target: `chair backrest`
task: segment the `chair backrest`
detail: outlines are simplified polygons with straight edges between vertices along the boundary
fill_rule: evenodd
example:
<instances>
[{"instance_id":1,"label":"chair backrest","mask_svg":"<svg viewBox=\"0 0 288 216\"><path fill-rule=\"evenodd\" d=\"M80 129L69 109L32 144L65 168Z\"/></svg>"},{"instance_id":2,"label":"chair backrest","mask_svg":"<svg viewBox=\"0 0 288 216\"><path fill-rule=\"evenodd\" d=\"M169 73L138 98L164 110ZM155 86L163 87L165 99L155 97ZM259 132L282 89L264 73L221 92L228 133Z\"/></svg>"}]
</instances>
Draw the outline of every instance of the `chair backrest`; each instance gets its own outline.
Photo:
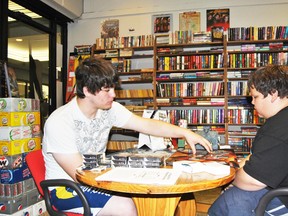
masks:
<instances>
[{"instance_id":1,"label":"chair backrest","mask_svg":"<svg viewBox=\"0 0 288 216\"><path fill-rule=\"evenodd\" d=\"M44 159L41 148L40 150L33 151L27 154L25 160L31 173L36 185L38 190L40 194L44 197L44 194L41 185L40 186L41 181L45 180L45 164ZM64 215L71 216L80 216L84 214L73 213L71 212L66 212ZM51 215L63 215L60 211L59 214L56 212L57 210L53 211L51 211ZM86 202L87 208L86 206L87 210L89 208L89 204L87 203ZM47 201L45 198L45 202L48 210ZM51 210L52 208L51 203L49 201L50 205ZM89 210L88 215L90 215L90 211Z\"/></svg>"},{"instance_id":2,"label":"chair backrest","mask_svg":"<svg viewBox=\"0 0 288 216\"><path fill-rule=\"evenodd\" d=\"M25 159L31 173L36 185L39 192L43 197L43 191L39 183L45 179L45 164L41 148L40 150L38 150L30 152L27 154Z\"/></svg>"}]
</instances>

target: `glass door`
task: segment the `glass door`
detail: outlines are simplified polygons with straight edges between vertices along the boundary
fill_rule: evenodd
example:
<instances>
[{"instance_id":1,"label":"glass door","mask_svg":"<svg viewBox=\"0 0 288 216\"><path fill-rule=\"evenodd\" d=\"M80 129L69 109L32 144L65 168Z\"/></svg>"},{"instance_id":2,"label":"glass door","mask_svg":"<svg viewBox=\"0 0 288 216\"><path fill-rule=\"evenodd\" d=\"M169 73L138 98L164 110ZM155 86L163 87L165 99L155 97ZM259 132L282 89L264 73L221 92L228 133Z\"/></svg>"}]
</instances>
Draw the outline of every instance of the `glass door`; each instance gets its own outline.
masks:
<instances>
[{"instance_id":1,"label":"glass door","mask_svg":"<svg viewBox=\"0 0 288 216\"><path fill-rule=\"evenodd\" d=\"M48 92L49 80L49 66L49 54L48 50L49 46L49 35L19 21L12 22L14 23L9 22L8 39L8 66L10 73L14 73L16 79L17 79L19 91L18 92L18 96L22 97L31 98L36 98L42 100L48 100L49 98ZM12 95L16 96L16 92L12 91Z\"/></svg>"},{"instance_id":2,"label":"glass door","mask_svg":"<svg viewBox=\"0 0 288 216\"><path fill-rule=\"evenodd\" d=\"M10 79L10 89L13 97L34 98L40 100L41 106L41 118L44 122L49 113L49 34L36 26L40 24L46 27L49 23L47 19L43 18L37 14L33 13L19 5L9 1L9 9L14 12L16 12L21 15L20 19L8 17L8 45L7 49L8 53L8 59L7 63L8 67L8 72ZM38 24L34 25L27 23L23 16L34 21Z\"/></svg>"}]
</instances>

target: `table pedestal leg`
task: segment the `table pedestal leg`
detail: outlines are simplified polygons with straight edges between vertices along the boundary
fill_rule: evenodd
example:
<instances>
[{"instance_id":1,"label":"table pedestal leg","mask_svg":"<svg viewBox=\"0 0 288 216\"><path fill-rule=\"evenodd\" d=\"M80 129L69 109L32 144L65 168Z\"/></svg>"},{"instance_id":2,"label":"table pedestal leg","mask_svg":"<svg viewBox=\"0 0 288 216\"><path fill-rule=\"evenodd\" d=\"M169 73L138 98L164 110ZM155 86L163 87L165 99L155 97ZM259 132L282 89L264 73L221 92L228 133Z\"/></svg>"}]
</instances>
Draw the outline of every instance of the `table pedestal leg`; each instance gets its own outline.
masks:
<instances>
[{"instance_id":1,"label":"table pedestal leg","mask_svg":"<svg viewBox=\"0 0 288 216\"><path fill-rule=\"evenodd\" d=\"M193 193L189 193L187 194L183 194L175 212L175 215L173 216L195 216L196 214L196 204Z\"/></svg>"},{"instance_id":2,"label":"table pedestal leg","mask_svg":"<svg viewBox=\"0 0 288 216\"><path fill-rule=\"evenodd\" d=\"M175 210L176 209L178 204L181 197L181 194L177 195L169 196L161 195L163 196L140 196L142 195L137 196L133 196L132 198L137 208L138 212L138 216L153 216L151 215L160 216L174 216Z\"/></svg>"}]
</instances>

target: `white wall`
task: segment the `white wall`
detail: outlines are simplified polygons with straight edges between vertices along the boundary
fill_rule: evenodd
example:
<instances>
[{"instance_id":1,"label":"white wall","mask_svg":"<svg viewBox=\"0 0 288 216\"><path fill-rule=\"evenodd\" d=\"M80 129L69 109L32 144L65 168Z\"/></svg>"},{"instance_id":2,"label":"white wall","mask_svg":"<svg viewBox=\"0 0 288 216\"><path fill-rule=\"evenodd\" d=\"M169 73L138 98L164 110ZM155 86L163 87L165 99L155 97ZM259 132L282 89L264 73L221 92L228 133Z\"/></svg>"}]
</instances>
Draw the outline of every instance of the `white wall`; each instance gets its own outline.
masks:
<instances>
[{"instance_id":1,"label":"white wall","mask_svg":"<svg viewBox=\"0 0 288 216\"><path fill-rule=\"evenodd\" d=\"M68 50L70 53L75 45L94 44L96 39L100 37L101 25L102 21L110 19L119 19L119 32L120 36L129 36L146 34L151 34L152 30L152 15L159 14L166 14L168 13L173 15L173 31L178 30L179 20L179 13L183 12L194 11L201 12L201 30L206 31L206 9L230 8L230 27L238 27L280 25L288 25L288 0L228 0L140 0L105 0L84 0L84 10L82 16L74 21L75 22L68 25ZM129 33L129 28L133 28L136 30Z\"/></svg>"},{"instance_id":2,"label":"white wall","mask_svg":"<svg viewBox=\"0 0 288 216\"><path fill-rule=\"evenodd\" d=\"M83 1L85 0L41 0L41 1L58 11L65 15L71 19L76 19L80 17L82 15L83 11Z\"/></svg>"}]
</instances>

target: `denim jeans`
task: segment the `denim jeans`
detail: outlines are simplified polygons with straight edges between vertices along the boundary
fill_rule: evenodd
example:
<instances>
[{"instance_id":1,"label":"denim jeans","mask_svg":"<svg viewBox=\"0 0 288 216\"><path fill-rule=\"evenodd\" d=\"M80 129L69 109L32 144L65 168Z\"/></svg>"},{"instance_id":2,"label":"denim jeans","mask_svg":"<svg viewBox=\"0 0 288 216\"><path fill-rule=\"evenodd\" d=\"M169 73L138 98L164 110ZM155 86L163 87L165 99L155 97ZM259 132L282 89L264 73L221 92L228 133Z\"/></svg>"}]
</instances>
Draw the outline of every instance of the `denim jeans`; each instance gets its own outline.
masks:
<instances>
[{"instance_id":1,"label":"denim jeans","mask_svg":"<svg viewBox=\"0 0 288 216\"><path fill-rule=\"evenodd\" d=\"M248 191L242 190L234 186L228 189L223 193L219 197L213 204L208 211L208 216L251 216L255 215L254 210L257 206L259 201L264 194L268 192L266 188L261 190L255 191ZM284 207L272 213L266 213L270 210L283 205L281 201L277 198L274 198L269 204L266 210L265 216L272 215L282 215L288 213L288 209L284 206Z\"/></svg>"}]
</instances>

